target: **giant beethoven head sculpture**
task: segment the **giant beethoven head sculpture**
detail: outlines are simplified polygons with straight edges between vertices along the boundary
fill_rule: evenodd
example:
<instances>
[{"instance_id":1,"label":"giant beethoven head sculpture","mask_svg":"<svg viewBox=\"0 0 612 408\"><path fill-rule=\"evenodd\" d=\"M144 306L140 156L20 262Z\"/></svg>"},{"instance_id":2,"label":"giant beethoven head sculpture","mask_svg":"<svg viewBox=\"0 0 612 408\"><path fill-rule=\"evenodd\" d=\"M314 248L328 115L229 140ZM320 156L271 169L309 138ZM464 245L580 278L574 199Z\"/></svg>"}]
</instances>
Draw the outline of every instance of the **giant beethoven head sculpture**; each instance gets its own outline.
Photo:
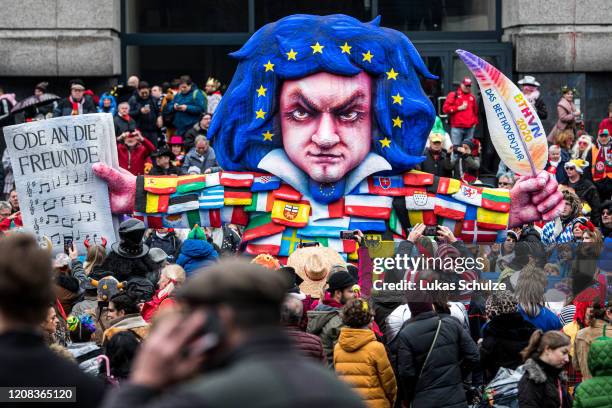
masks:
<instances>
[{"instance_id":1,"label":"giant beethoven head sculpture","mask_svg":"<svg viewBox=\"0 0 612 408\"><path fill-rule=\"evenodd\" d=\"M417 74L433 79L411 42L400 32L379 26L379 18L367 24L345 15L320 16L294 15L261 27L241 49L231 55L240 61L233 79L215 115L208 134L212 139L219 163L226 170L258 170L262 159L273 150L282 148L290 160L316 184L341 182L350 171L361 165L371 151L387 161L386 172L400 172L411 168L422 160L421 153L435 117L434 108L423 92Z\"/></svg>"}]
</instances>

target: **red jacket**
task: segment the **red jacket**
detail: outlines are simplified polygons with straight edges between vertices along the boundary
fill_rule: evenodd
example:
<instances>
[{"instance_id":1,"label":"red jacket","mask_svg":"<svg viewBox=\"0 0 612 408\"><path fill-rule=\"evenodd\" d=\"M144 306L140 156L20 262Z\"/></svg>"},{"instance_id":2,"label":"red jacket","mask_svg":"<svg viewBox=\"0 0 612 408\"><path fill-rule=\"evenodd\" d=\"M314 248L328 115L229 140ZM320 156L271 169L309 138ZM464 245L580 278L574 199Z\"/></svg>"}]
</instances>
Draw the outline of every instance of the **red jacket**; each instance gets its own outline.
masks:
<instances>
[{"instance_id":1,"label":"red jacket","mask_svg":"<svg viewBox=\"0 0 612 408\"><path fill-rule=\"evenodd\" d=\"M155 147L147 138L143 138L142 142L134 147L130 151L124 143L118 143L117 147L118 153L118 158L120 167L125 169L135 175L143 175L144 171L145 163L150 154L155 151Z\"/></svg>"},{"instance_id":2,"label":"red jacket","mask_svg":"<svg viewBox=\"0 0 612 408\"><path fill-rule=\"evenodd\" d=\"M612 135L612 119L610 118L606 118L602 120L599 125L598 133L605 129L607 129L610 135Z\"/></svg>"},{"instance_id":3,"label":"red jacket","mask_svg":"<svg viewBox=\"0 0 612 408\"><path fill-rule=\"evenodd\" d=\"M450 123L451 127L460 128L470 128L478 124L478 108L476 98L470 93L464 93L459 87L456 92L450 92L443 106L443 112L450 116ZM457 109L465 102L467 102L467 109L460 111Z\"/></svg>"},{"instance_id":4,"label":"red jacket","mask_svg":"<svg viewBox=\"0 0 612 408\"><path fill-rule=\"evenodd\" d=\"M22 218L20 214L13 219L6 218L0 222L0 231L7 231L11 228L11 224L13 220L14 222L14 226L18 227L22 227L23 225Z\"/></svg>"}]
</instances>

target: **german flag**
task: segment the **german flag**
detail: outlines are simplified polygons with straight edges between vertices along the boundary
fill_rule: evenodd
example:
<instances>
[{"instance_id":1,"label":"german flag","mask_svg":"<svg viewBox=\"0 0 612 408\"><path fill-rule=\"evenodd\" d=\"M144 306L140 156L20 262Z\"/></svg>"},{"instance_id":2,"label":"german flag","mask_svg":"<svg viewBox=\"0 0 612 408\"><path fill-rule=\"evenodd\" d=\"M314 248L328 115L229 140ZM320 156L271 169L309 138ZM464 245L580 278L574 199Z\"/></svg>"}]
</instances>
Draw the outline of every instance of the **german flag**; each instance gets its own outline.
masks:
<instances>
[{"instance_id":1,"label":"german flag","mask_svg":"<svg viewBox=\"0 0 612 408\"><path fill-rule=\"evenodd\" d=\"M246 190L241 188L234 188L226 186L224 190L224 206L246 206L251 205L252 201L252 194L253 194L250 190Z\"/></svg>"}]
</instances>

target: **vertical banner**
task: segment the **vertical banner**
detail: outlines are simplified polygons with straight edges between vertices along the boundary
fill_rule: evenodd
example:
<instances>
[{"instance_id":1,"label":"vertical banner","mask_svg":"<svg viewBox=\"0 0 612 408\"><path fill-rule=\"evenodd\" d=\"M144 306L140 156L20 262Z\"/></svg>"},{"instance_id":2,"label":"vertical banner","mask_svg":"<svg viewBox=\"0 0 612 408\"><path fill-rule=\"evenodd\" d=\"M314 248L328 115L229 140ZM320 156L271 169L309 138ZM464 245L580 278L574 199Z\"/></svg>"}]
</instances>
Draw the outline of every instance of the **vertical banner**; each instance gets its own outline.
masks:
<instances>
[{"instance_id":1,"label":"vertical banner","mask_svg":"<svg viewBox=\"0 0 612 408\"><path fill-rule=\"evenodd\" d=\"M456 50L456 52L478 81L486 114L491 140L499 156L506 166L516 173L522 175L535 175L544 169L548 158L548 145L544 129L535 109L527 100L519 89L506 76L493 66L475 55L463 50Z\"/></svg>"},{"instance_id":2,"label":"vertical banner","mask_svg":"<svg viewBox=\"0 0 612 408\"><path fill-rule=\"evenodd\" d=\"M112 116L106 113L69 116L5 127L4 134L14 173L24 227L28 231L34 232L39 238L46 236L51 240L55 253L63 251L64 244L73 241L82 253L85 249L83 243L86 239L100 244L102 236L110 242L116 241L111 214L107 184L93 174L92 163L101 162L118 169L118 163Z\"/></svg>"}]
</instances>

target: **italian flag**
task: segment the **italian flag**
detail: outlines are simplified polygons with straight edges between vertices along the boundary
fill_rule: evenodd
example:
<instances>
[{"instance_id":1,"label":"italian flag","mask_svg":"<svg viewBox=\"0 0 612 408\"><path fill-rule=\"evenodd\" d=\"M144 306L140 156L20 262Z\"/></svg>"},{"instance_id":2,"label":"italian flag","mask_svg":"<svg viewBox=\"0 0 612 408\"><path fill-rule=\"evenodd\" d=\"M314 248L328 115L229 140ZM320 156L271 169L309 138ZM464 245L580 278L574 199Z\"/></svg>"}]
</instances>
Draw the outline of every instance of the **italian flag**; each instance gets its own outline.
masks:
<instances>
[{"instance_id":1,"label":"italian flag","mask_svg":"<svg viewBox=\"0 0 612 408\"><path fill-rule=\"evenodd\" d=\"M252 200L251 204L244 207L244 210L248 212L270 212L272 209L274 201L274 197L271 192L267 192L261 191L262 192L252 193Z\"/></svg>"},{"instance_id":2,"label":"italian flag","mask_svg":"<svg viewBox=\"0 0 612 408\"><path fill-rule=\"evenodd\" d=\"M389 220L389 227L391 231L395 234L401 236L403 239L406 236L405 231L402 226L396 214L395 210L392 210Z\"/></svg>"},{"instance_id":3,"label":"italian flag","mask_svg":"<svg viewBox=\"0 0 612 408\"><path fill-rule=\"evenodd\" d=\"M245 242L280 233L285 230L285 226L273 222L269 213L252 216L245 230L242 238Z\"/></svg>"},{"instance_id":4,"label":"italian flag","mask_svg":"<svg viewBox=\"0 0 612 408\"><path fill-rule=\"evenodd\" d=\"M281 232L276 234L254 240L249 242L246 247L246 251L248 254L255 255L263 254L278 255L280 248L283 233Z\"/></svg>"},{"instance_id":5,"label":"italian flag","mask_svg":"<svg viewBox=\"0 0 612 408\"><path fill-rule=\"evenodd\" d=\"M486 209L495 211L504 212L510 212L510 191L505 189L484 188L482 194L482 207Z\"/></svg>"}]
</instances>

